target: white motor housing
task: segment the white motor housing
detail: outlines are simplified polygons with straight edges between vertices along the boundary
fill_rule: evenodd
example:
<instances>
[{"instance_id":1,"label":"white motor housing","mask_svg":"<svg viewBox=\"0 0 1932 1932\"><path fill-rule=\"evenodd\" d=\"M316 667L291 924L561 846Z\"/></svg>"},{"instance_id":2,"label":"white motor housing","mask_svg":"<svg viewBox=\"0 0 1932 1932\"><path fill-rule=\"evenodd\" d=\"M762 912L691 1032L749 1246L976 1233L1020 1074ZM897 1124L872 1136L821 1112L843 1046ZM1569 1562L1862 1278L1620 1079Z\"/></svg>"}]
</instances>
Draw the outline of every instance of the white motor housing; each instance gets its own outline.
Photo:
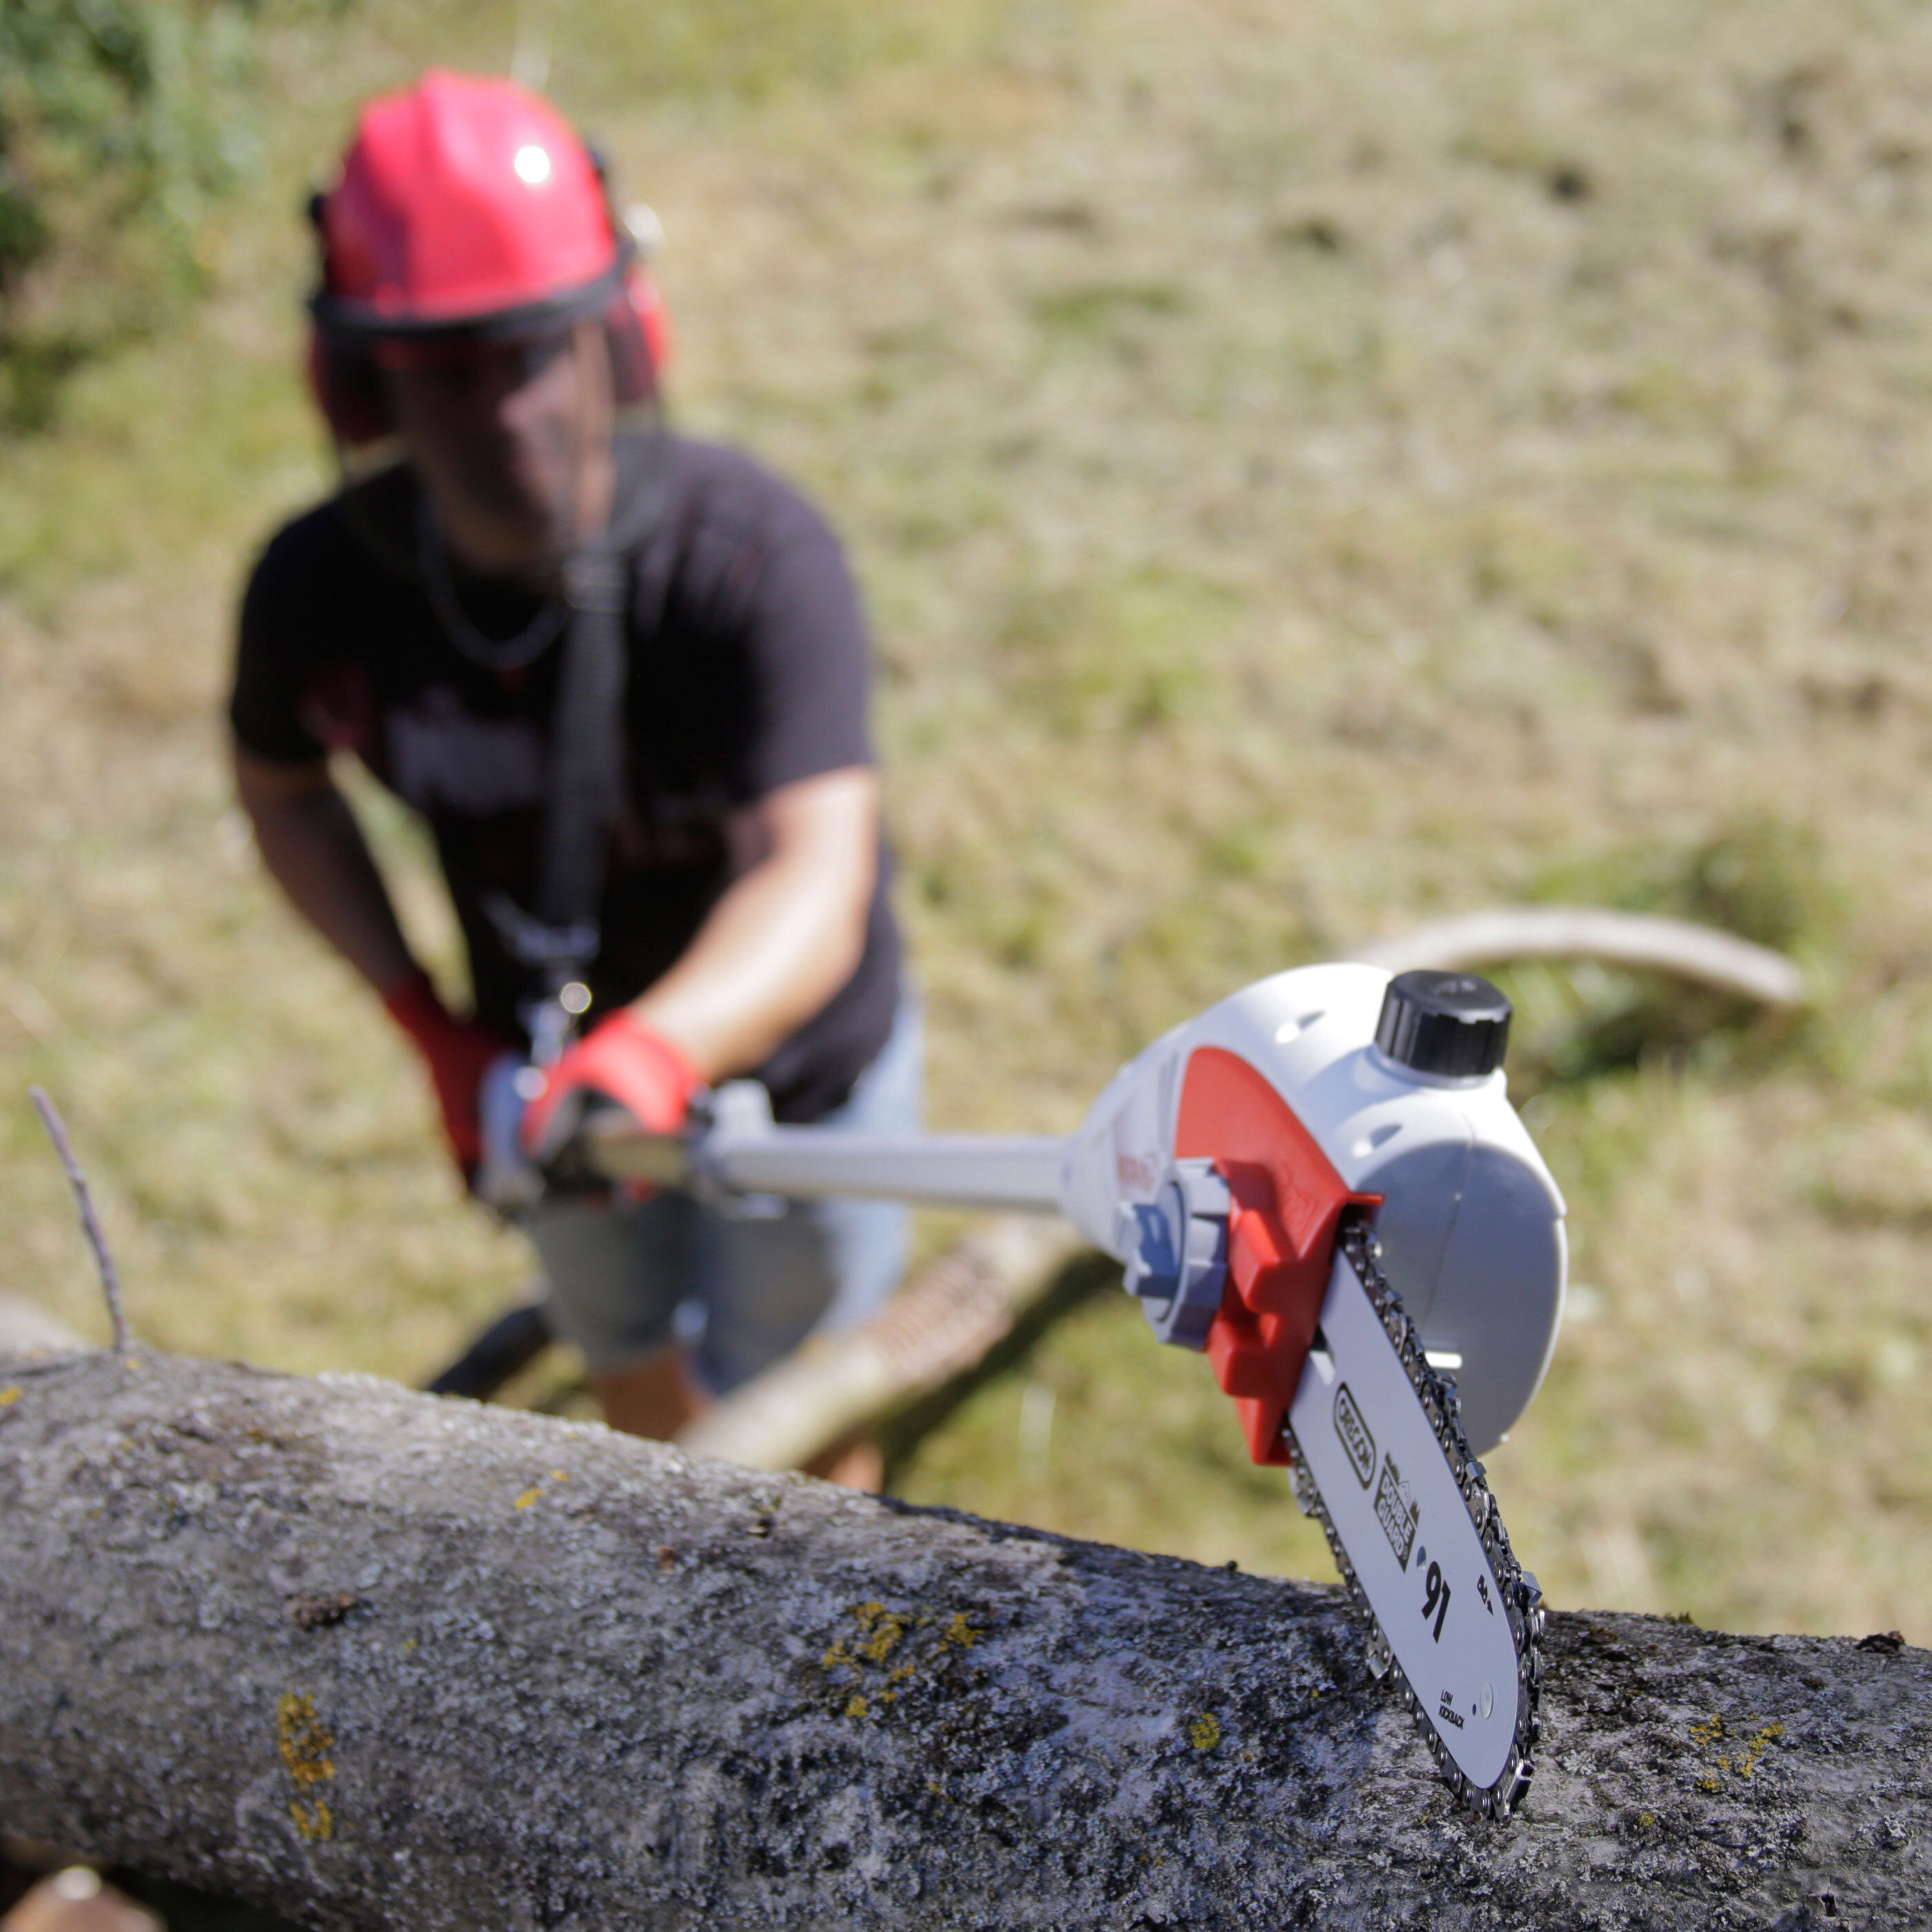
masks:
<instances>
[{"instance_id":1,"label":"white motor housing","mask_svg":"<svg viewBox=\"0 0 1932 1932\"><path fill-rule=\"evenodd\" d=\"M1376 1042L1392 976L1372 965L1340 964L1296 968L1256 983L1161 1038L1120 1070L1066 1146L1060 1178L1061 1207L1090 1241L1130 1261L1133 1208L1152 1206L1172 1170L1182 1094L1192 1058L1203 1048L1220 1048L1260 1072L1307 1130L1350 1191L1383 1197L1375 1220L1385 1270L1437 1365L1455 1377L1468 1444L1479 1454L1500 1440L1532 1400L1550 1360L1561 1318L1565 1280L1564 1202L1506 1094L1503 1071L1444 1074L1411 1064Z\"/></svg>"}]
</instances>

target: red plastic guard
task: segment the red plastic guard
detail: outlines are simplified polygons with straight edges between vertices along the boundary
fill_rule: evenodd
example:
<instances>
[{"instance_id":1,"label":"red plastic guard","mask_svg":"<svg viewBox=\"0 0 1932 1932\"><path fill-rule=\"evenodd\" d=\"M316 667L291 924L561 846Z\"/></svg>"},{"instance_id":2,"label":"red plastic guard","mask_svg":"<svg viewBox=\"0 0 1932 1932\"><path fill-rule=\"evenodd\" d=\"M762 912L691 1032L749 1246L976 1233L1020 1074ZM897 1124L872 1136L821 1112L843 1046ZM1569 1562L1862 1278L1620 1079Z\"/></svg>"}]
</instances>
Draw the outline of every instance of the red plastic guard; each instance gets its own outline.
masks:
<instances>
[{"instance_id":1,"label":"red plastic guard","mask_svg":"<svg viewBox=\"0 0 1932 1932\"><path fill-rule=\"evenodd\" d=\"M1184 1079L1174 1143L1178 1158L1210 1158L1230 1188L1228 1276L1221 1308L1209 1330L1206 1350L1222 1388L1235 1400L1254 1462L1285 1466L1289 1460L1280 1438L1316 1328L1332 1268L1339 1223L1347 1208L1377 1208L1382 1197L1350 1192L1306 1126L1263 1076L1235 1053L1204 1047L1191 1055Z\"/></svg>"}]
</instances>

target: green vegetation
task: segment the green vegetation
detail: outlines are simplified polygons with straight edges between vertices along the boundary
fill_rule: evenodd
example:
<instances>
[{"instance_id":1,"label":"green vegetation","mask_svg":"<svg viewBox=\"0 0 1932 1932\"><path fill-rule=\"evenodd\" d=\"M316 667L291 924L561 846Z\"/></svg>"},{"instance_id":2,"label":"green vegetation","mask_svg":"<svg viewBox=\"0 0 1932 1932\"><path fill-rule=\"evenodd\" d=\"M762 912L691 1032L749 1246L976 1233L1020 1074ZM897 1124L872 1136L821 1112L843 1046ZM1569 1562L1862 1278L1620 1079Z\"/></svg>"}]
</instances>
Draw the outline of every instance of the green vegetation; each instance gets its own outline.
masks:
<instances>
[{"instance_id":1,"label":"green vegetation","mask_svg":"<svg viewBox=\"0 0 1932 1932\"><path fill-rule=\"evenodd\" d=\"M518 1246L457 1199L404 1049L272 901L226 800L218 719L230 598L251 544L327 475L297 386L302 192L340 141L356 99L424 63L538 65L665 221L684 422L748 445L811 485L850 537L878 619L892 812L934 1028L933 1118L959 1128L1062 1130L1127 1052L1245 980L1433 915L1526 899L1605 903L1704 917L1794 952L1814 976L1816 1011L1789 1028L1622 974L1522 968L1515 1082L1570 1202L1577 1292L1548 1386L1490 1469L1516 1541L1556 1600L1688 1611L1707 1624L1932 1635L1932 1322L1920 1284L1932 1199L1932 882L1918 860L1932 692L1919 628L1932 598L1932 334L1924 326L1932 45L1906 0L1840 8L1397 0L1379 10L1241 0L610 4L262 9L247 37L257 153L194 218L201 297L72 370L48 432L8 434L0 526L0 1279L99 1328L68 1205L22 1094L38 1078L63 1101L106 1199L141 1331L167 1346L417 1378L518 1285ZM1259 1569L1326 1570L1277 1476L1243 1467L1233 1424L1202 1365L1150 1346L1125 1298L1090 1302L921 1444L901 1477L910 1496ZM409 828L370 802L424 949L450 963L448 922Z\"/></svg>"},{"instance_id":2,"label":"green vegetation","mask_svg":"<svg viewBox=\"0 0 1932 1932\"><path fill-rule=\"evenodd\" d=\"M248 91L255 5L243 0L103 0L82 7L52 0L0 0L0 421L14 430L46 430L55 418L62 380L76 368L166 318L205 283L212 239L204 225L214 200L250 166L260 146Z\"/></svg>"}]
</instances>

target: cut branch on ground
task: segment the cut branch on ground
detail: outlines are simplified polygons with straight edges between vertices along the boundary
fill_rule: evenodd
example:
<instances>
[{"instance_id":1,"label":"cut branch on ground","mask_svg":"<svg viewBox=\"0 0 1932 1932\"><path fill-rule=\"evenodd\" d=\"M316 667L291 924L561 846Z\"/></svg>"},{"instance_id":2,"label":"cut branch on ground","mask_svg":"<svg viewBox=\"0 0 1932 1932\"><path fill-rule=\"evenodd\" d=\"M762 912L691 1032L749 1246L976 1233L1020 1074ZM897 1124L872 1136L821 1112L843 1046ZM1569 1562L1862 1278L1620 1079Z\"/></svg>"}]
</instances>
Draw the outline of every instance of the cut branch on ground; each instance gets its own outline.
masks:
<instances>
[{"instance_id":1,"label":"cut branch on ground","mask_svg":"<svg viewBox=\"0 0 1932 1932\"><path fill-rule=\"evenodd\" d=\"M1017 1334L1036 1338L1043 1303L1063 1312L1066 1298L1055 1293L1076 1241L1070 1229L1057 1220L1009 1216L988 1221L915 1274L877 1315L855 1329L811 1342L707 1409L680 1434L682 1447L754 1469L802 1468L833 1444L890 1415L902 1418L915 1406L976 1378L991 1353ZM900 1454L911 1440L903 1426L893 1436Z\"/></svg>"}]
</instances>

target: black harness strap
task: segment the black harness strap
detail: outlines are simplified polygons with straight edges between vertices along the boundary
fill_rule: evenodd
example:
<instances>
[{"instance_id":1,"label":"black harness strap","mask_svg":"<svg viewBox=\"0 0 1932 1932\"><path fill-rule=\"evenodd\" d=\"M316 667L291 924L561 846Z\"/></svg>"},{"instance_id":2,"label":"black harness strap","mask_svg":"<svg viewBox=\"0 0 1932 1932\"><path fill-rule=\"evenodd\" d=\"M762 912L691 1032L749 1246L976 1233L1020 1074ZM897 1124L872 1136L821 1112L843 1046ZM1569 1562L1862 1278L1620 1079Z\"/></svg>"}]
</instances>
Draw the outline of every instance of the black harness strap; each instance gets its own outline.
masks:
<instances>
[{"instance_id":1,"label":"black harness strap","mask_svg":"<svg viewBox=\"0 0 1932 1932\"><path fill-rule=\"evenodd\" d=\"M550 738L548 792L543 826L536 917L555 933L590 929L581 964L586 965L596 950L596 920L604 868L606 839L616 809L622 770L622 733L626 661L624 632L627 560L622 554L599 548L580 552L569 561L565 587L572 610Z\"/></svg>"},{"instance_id":2,"label":"black harness strap","mask_svg":"<svg viewBox=\"0 0 1932 1932\"><path fill-rule=\"evenodd\" d=\"M609 832L618 809L625 775L625 715L628 665L626 627L632 563L648 544L652 554L646 598L660 605L668 587L669 546L658 542L672 484L670 444L662 437L653 440L651 469L636 485L627 514L598 541L574 554L565 568L565 592L570 610L550 741L536 902L533 916L497 894L488 908L512 954L541 973L544 992L530 1012L534 1059L546 1065L563 1050L574 1021L590 1004L583 982L600 944L598 915L606 867Z\"/></svg>"}]
</instances>

